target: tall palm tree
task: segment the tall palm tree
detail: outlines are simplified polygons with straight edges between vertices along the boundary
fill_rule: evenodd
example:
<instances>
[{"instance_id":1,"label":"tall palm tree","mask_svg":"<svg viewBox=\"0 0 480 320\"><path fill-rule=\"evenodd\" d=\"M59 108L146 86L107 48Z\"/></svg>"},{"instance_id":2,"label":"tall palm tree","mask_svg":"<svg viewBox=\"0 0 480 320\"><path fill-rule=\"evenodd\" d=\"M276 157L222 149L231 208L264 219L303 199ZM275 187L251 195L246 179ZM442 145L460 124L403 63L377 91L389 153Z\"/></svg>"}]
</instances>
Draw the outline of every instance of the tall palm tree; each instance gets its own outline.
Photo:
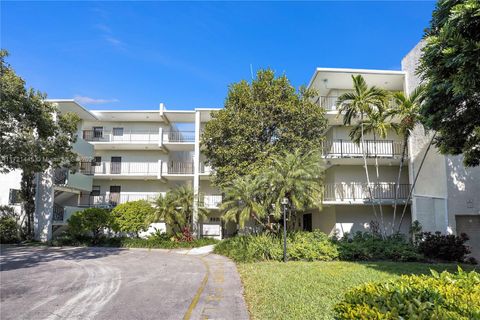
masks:
<instances>
[{"instance_id":1,"label":"tall palm tree","mask_svg":"<svg viewBox=\"0 0 480 320\"><path fill-rule=\"evenodd\" d=\"M325 169L323 164L323 160L320 153L315 150L304 152L298 149L291 153L287 153L271 157L271 164L263 176L267 184L269 202L274 205L273 215L278 219L282 213L282 207L281 202L283 198L288 198L291 206L290 209L289 229L294 229L296 224L296 212L315 207L320 208L323 197L323 174Z\"/></svg>"},{"instance_id":2,"label":"tall palm tree","mask_svg":"<svg viewBox=\"0 0 480 320\"><path fill-rule=\"evenodd\" d=\"M388 104L379 104L376 108L368 111L366 119L360 121L352 130L350 134L352 141L358 144L360 142L362 130L364 134L373 133L373 142L375 159L376 177L376 182L379 183L379 168L377 150L377 137L384 139L386 138L389 130L397 128L395 124L388 120L389 115ZM382 231L385 236L386 233L383 211L381 200L380 198L379 201L380 217L381 221Z\"/></svg>"},{"instance_id":3,"label":"tall palm tree","mask_svg":"<svg viewBox=\"0 0 480 320\"><path fill-rule=\"evenodd\" d=\"M372 194L365 150L364 127L363 121L366 115L374 110L384 105L387 95L386 91L375 86L369 87L362 75L352 76L354 91L345 93L340 96L337 101L337 107L339 111L339 116L343 114L343 125L351 125L353 121L357 121L360 120L360 139L362 147L362 153L367 182L367 187L372 204L373 212L376 218L378 219Z\"/></svg>"},{"instance_id":4,"label":"tall palm tree","mask_svg":"<svg viewBox=\"0 0 480 320\"><path fill-rule=\"evenodd\" d=\"M192 188L188 186L179 186L166 193L165 195L161 195L155 200L154 204L156 211L153 220L156 221L163 221L172 228L174 232L181 232L185 227L192 226L193 222L193 204L194 194ZM199 219L203 219L208 215L208 211L203 208L198 208L198 215Z\"/></svg>"},{"instance_id":5,"label":"tall palm tree","mask_svg":"<svg viewBox=\"0 0 480 320\"><path fill-rule=\"evenodd\" d=\"M402 152L399 170L396 183L394 206L392 228L393 233L395 223L400 182L403 167L406 155L408 140L415 127L420 121L420 107L424 97L425 87L421 84L409 95L407 95L402 92L396 92L393 96L395 104L393 108L387 113L393 118L397 118L400 124L396 127L397 133L401 135L403 139L402 148ZM405 207L408 206L406 202Z\"/></svg>"},{"instance_id":6,"label":"tall palm tree","mask_svg":"<svg viewBox=\"0 0 480 320\"><path fill-rule=\"evenodd\" d=\"M262 179L261 179L248 175L247 176L239 177L227 185L224 189L225 197L220 207L220 208L224 213L222 218L226 221L233 221L239 224L240 228L244 228L246 222L252 219L267 229L272 229L266 222L265 224L265 219L268 213L265 205L263 201L265 188L264 188Z\"/></svg>"}]
</instances>

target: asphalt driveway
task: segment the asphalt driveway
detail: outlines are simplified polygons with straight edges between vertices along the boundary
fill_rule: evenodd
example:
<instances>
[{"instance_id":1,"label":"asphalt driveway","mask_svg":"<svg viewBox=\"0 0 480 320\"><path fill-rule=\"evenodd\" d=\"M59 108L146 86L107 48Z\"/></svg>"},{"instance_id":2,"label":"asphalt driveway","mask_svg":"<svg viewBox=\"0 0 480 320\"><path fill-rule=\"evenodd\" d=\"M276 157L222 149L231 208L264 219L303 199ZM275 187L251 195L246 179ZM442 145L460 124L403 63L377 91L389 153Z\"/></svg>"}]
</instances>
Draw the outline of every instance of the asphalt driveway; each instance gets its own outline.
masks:
<instances>
[{"instance_id":1,"label":"asphalt driveway","mask_svg":"<svg viewBox=\"0 0 480 320\"><path fill-rule=\"evenodd\" d=\"M223 257L211 254L205 255L191 255L184 251L180 251L103 248L59 248L37 247L2 247L0 258L0 316L1 320L12 319L169 319L248 319L240 280L234 263Z\"/></svg>"}]
</instances>

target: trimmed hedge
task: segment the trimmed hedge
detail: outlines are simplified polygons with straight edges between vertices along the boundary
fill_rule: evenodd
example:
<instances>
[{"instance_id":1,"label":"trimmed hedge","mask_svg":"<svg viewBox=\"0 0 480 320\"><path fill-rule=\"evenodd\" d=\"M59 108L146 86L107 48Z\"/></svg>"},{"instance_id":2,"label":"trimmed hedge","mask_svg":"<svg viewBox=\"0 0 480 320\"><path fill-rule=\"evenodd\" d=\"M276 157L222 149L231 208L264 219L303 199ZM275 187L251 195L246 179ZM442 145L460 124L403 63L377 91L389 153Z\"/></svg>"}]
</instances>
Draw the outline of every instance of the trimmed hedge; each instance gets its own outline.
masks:
<instances>
[{"instance_id":1,"label":"trimmed hedge","mask_svg":"<svg viewBox=\"0 0 480 320\"><path fill-rule=\"evenodd\" d=\"M424 260L423 256L419 254L417 248L411 243L406 240L404 236L399 234L388 237L384 239L366 232L358 232L351 238L345 237L336 241L340 254L339 256L340 260L355 261L389 260L394 261L401 261L405 262L410 261L419 261Z\"/></svg>"},{"instance_id":2,"label":"trimmed hedge","mask_svg":"<svg viewBox=\"0 0 480 320\"><path fill-rule=\"evenodd\" d=\"M283 244L281 236L277 236L265 234L255 236L251 235L245 236L239 236L223 240L215 246L214 252L228 257L237 262L249 262L271 260L281 261L283 258ZM335 260L338 256L338 252L335 245L329 240L326 234L318 231L312 232L296 232L288 234L287 243L287 255L289 260L301 260L312 261L317 260L326 261Z\"/></svg>"},{"instance_id":3,"label":"trimmed hedge","mask_svg":"<svg viewBox=\"0 0 480 320\"><path fill-rule=\"evenodd\" d=\"M480 319L480 274L474 271L467 273L460 269L455 275L445 271L440 274L432 270L432 275L408 276L403 276L399 279L384 283L367 283L349 291L345 296L344 300L335 306L336 319L462 319Z\"/></svg>"}]
</instances>

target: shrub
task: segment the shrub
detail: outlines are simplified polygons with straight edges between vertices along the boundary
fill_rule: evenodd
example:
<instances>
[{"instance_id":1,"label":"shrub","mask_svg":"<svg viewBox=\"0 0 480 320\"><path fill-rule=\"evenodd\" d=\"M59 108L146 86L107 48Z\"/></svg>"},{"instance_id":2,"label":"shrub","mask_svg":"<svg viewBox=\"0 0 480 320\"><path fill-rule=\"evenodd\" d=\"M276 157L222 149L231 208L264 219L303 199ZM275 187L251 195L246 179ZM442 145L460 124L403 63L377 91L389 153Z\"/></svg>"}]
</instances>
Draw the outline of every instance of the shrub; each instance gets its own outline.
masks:
<instances>
[{"instance_id":1,"label":"shrub","mask_svg":"<svg viewBox=\"0 0 480 320\"><path fill-rule=\"evenodd\" d=\"M0 219L0 243L13 243L18 241L18 226L16 221L13 217L7 216L1 216Z\"/></svg>"},{"instance_id":2,"label":"shrub","mask_svg":"<svg viewBox=\"0 0 480 320\"><path fill-rule=\"evenodd\" d=\"M281 236L277 236L265 234L255 236L251 235L234 237L224 240L215 246L215 253L224 255L238 262L248 262L270 260L282 261L283 257L283 244ZM287 255L289 260L309 260L307 261L320 260L326 261L337 259L338 253L335 245L330 241L326 235L318 231L312 232L296 232L288 234L287 243Z\"/></svg>"},{"instance_id":3,"label":"shrub","mask_svg":"<svg viewBox=\"0 0 480 320\"><path fill-rule=\"evenodd\" d=\"M335 306L336 319L466 319L480 319L480 274L473 271L466 273L459 268L458 273L452 274L445 271L440 275L432 270L432 276L423 275L417 276L404 276L398 279L384 283L367 283L348 292L345 296L344 300Z\"/></svg>"},{"instance_id":4,"label":"shrub","mask_svg":"<svg viewBox=\"0 0 480 320\"><path fill-rule=\"evenodd\" d=\"M438 259L446 261L454 261L463 262L466 255L471 252L466 245L465 247L465 242L469 239L467 235L463 233L459 236L451 235L443 235L439 232L432 233L428 232L424 232L422 235L422 240L418 245L419 252L423 253L427 258Z\"/></svg>"},{"instance_id":5,"label":"shrub","mask_svg":"<svg viewBox=\"0 0 480 320\"><path fill-rule=\"evenodd\" d=\"M104 229L111 227L112 221L112 216L109 210L100 208L89 208L82 211L78 211L72 214L72 216L68 220L68 230L71 235L76 238L86 237L91 235L94 243L98 242L102 234Z\"/></svg>"},{"instance_id":6,"label":"shrub","mask_svg":"<svg viewBox=\"0 0 480 320\"><path fill-rule=\"evenodd\" d=\"M343 260L353 261L364 260L382 260L405 261L417 261L422 260L422 256L418 253L416 248L411 243L407 241L403 235L398 234L390 236L385 239L368 233L357 232L352 238L344 237L337 241L340 259Z\"/></svg>"},{"instance_id":7,"label":"shrub","mask_svg":"<svg viewBox=\"0 0 480 320\"><path fill-rule=\"evenodd\" d=\"M151 218L154 214L155 210L149 202L145 200L140 200L123 203L117 206L111 211L113 215L115 220L114 225L115 230L124 232L129 233L134 233L138 237L138 232L147 230Z\"/></svg>"}]
</instances>

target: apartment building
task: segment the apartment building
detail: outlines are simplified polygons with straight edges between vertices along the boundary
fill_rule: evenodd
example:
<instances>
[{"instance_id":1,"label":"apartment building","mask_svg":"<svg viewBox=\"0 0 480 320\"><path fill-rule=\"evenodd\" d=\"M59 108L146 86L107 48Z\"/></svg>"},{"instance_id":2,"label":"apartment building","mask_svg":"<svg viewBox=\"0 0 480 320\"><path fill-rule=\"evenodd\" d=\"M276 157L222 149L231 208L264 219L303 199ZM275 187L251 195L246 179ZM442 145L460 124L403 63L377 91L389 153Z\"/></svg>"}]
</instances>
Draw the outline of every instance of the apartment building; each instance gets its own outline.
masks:
<instances>
[{"instance_id":1,"label":"apartment building","mask_svg":"<svg viewBox=\"0 0 480 320\"><path fill-rule=\"evenodd\" d=\"M341 94L353 90L352 75L362 75L369 86L376 86L389 91L411 92L420 82L415 72L421 46L421 42L402 60L402 71L316 68L308 86L318 91L315 103L326 110L328 125L325 142L321 151L326 165L325 191L322 209L309 210L299 217L298 225L304 230L318 229L330 235L341 235L370 229L372 221L380 221L380 205L387 230L393 222L393 207L396 189L399 206L395 223L397 227L403 207L408 208L400 230L407 234L412 220L419 220L425 231L440 231L444 233L468 233L471 238L470 243L476 255L480 257L480 168L464 168L459 157L443 156L434 148L430 149L410 201L406 201L429 141L429 134L418 128L408 142L407 159L402 170L400 185L396 185L402 150L402 139L394 131L390 131L384 140L366 133L364 149L349 138L350 127L344 126L342 116L338 113L336 101ZM194 226L197 234L219 238L234 234L237 226L231 223L225 225L220 218L219 206L222 200L222 192L211 185L209 177L211 172L200 149L200 136L215 109L167 110L162 103L157 110L118 110L90 111L72 100L52 100L62 112L76 112L81 119L78 131L78 140L74 147L81 159L80 171L72 173L60 168L37 176L37 204L35 226L38 240L47 240L61 230L72 213L91 206L111 207L124 202L142 199L151 200L176 186L184 184L192 186L195 195L194 208L203 207L211 209L212 213L208 220ZM0 204L14 203L19 185L19 172L1 176L4 183L0 184ZM363 154L366 154L366 165L370 178L370 189L367 184ZM168 227L160 223L154 226L163 230Z\"/></svg>"}]
</instances>

